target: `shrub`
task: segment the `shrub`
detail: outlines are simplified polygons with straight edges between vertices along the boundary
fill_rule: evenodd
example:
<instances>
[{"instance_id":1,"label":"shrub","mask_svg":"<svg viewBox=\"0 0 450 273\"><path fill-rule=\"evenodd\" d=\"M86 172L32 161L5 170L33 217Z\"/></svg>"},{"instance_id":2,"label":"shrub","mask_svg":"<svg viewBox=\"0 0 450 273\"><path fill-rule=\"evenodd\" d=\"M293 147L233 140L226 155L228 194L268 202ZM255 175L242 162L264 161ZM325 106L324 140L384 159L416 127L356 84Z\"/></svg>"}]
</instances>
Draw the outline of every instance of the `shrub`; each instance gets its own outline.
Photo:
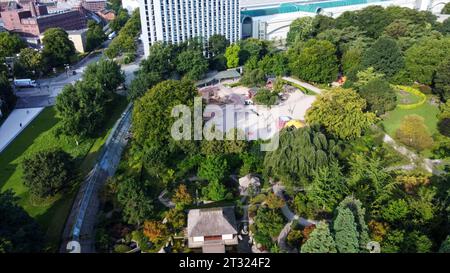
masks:
<instances>
[{"instance_id":1,"label":"shrub","mask_svg":"<svg viewBox=\"0 0 450 273\"><path fill-rule=\"evenodd\" d=\"M258 104L267 106L271 106L275 104L276 104L277 100L278 100L278 96L275 92L271 92L270 90L262 88L262 89L259 90L254 98L255 102Z\"/></svg>"},{"instance_id":2,"label":"shrub","mask_svg":"<svg viewBox=\"0 0 450 273\"><path fill-rule=\"evenodd\" d=\"M396 136L400 142L419 151L429 148L433 145L433 140L428 130L428 129L424 123L424 119L420 116L416 115L409 115L405 116L396 132Z\"/></svg>"},{"instance_id":3,"label":"shrub","mask_svg":"<svg viewBox=\"0 0 450 273\"><path fill-rule=\"evenodd\" d=\"M119 245L115 245L114 250L114 252L119 253L125 253L131 250L131 248L126 245L122 244L117 244Z\"/></svg>"}]
</instances>

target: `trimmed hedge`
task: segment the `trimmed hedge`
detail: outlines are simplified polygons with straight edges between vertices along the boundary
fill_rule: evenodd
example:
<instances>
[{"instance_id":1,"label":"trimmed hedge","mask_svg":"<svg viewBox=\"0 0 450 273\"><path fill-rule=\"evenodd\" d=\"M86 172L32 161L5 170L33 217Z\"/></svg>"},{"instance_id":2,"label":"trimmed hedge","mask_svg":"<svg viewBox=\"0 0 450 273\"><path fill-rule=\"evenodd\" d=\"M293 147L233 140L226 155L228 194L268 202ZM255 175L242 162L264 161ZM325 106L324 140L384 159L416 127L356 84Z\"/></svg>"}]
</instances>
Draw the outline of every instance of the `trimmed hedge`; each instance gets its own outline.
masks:
<instances>
[{"instance_id":1,"label":"trimmed hedge","mask_svg":"<svg viewBox=\"0 0 450 273\"><path fill-rule=\"evenodd\" d=\"M420 97L420 101L416 103L412 104L398 104L397 107L401 109L406 109L404 110L412 109L416 108L422 105L426 102L427 98L425 94L424 94L418 90L412 87L406 86L397 85L393 87L397 90L401 90L412 94Z\"/></svg>"}]
</instances>

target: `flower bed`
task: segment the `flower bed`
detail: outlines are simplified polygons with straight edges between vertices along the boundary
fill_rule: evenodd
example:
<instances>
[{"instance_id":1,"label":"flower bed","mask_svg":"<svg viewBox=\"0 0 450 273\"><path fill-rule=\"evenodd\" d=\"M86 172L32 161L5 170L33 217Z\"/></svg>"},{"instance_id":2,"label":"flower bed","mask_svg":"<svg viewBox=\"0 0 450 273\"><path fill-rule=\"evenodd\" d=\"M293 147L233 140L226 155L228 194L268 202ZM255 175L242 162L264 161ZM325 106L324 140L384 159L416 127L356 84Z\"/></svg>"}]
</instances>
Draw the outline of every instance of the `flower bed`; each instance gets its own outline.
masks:
<instances>
[{"instance_id":1,"label":"flower bed","mask_svg":"<svg viewBox=\"0 0 450 273\"><path fill-rule=\"evenodd\" d=\"M418 90L412 87L406 86L402 86L398 85L393 87L398 91L401 90L403 91L419 97L419 101L415 103L409 104L398 104L397 107L401 109L413 109L418 107L422 105L426 102L427 98L425 94L424 94Z\"/></svg>"}]
</instances>

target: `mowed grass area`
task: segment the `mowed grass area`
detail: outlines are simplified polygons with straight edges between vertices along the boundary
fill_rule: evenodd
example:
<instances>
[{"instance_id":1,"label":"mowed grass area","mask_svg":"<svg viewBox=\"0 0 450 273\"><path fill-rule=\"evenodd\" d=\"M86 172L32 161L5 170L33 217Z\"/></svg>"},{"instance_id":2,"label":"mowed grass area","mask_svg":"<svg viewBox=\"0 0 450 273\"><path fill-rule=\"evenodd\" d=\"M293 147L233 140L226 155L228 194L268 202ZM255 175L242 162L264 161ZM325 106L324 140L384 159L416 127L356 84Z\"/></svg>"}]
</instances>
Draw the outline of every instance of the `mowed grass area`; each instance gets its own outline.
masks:
<instances>
[{"instance_id":1,"label":"mowed grass area","mask_svg":"<svg viewBox=\"0 0 450 273\"><path fill-rule=\"evenodd\" d=\"M0 155L0 191L12 189L20 199L19 203L30 215L36 219L46 233L46 239L50 246L50 250L55 250L58 246L59 242L66 218L71 208L73 200L77 192L79 184L94 165L108 134L116 121L126 107L127 103L126 99L123 97L116 96L111 106L109 115L102 134L95 138L81 141L77 147L74 137L61 136L57 137L55 132L58 125L58 121L54 107L50 107L43 110L5 150ZM79 175L73 183L73 187L47 200L38 200L30 195L22 180L23 170L21 164L23 159L39 151L54 148L59 148L72 155L75 160Z\"/></svg>"},{"instance_id":2,"label":"mowed grass area","mask_svg":"<svg viewBox=\"0 0 450 273\"><path fill-rule=\"evenodd\" d=\"M397 93L397 100L398 104L413 104L418 103L421 99L422 98L417 95L401 90L397 90L396 95Z\"/></svg>"},{"instance_id":3,"label":"mowed grass area","mask_svg":"<svg viewBox=\"0 0 450 273\"><path fill-rule=\"evenodd\" d=\"M385 130L391 137L395 137L396 131L399 127L403 118L408 115L416 114L424 118L426 126L431 134L438 132L437 127L438 118L437 117L439 110L438 106L430 104L430 102L428 101L422 105L416 108L412 109L403 109L397 108L392 111L387 113L383 120L382 124Z\"/></svg>"}]
</instances>

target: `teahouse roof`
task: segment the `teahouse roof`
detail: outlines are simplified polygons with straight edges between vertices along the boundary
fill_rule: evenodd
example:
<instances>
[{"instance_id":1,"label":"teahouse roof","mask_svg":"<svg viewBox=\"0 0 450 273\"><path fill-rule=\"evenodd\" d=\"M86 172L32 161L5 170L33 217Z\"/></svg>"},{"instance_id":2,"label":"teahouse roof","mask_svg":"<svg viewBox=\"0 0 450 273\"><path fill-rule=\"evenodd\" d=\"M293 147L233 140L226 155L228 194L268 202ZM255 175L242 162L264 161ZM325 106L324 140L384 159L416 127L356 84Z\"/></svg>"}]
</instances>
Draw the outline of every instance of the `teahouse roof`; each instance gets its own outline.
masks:
<instances>
[{"instance_id":1,"label":"teahouse roof","mask_svg":"<svg viewBox=\"0 0 450 273\"><path fill-rule=\"evenodd\" d=\"M225 207L223 208L193 209L189 211L188 216L188 237L211 236L229 234L237 234L236 221L233 207Z\"/></svg>"},{"instance_id":2,"label":"teahouse roof","mask_svg":"<svg viewBox=\"0 0 450 273\"><path fill-rule=\"evenodd\" d=\"M239 181L239 185L242 187L246 188L250 186L252 184L254 184L258 186L260 185L260 182L258 177L250 176L252 175L248 174L245 176L240 178Z\"/></svg>"}]
</instances>

